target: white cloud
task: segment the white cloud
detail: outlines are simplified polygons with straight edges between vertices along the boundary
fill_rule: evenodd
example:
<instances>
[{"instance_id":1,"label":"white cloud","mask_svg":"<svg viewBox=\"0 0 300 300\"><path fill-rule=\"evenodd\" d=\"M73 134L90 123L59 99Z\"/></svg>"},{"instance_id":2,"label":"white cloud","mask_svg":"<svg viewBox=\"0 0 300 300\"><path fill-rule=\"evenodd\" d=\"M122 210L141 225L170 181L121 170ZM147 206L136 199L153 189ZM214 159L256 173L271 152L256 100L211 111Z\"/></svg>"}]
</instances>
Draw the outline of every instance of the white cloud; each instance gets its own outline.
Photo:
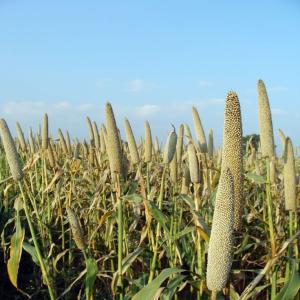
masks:
<instances>
[{"instance_id":1,"label":"white cloud","mask_svg":"<svg viewBox=\"0 0 300 300\"><path fill-rule=\"evenodd\" d=\"M76 110L80 111L81 112L86 112L91 111L94 107L94 105L92 104L87 103L83 104L78 104L80 105L76 106Z\"/></svg>"},{"instance_id":2,"label":"white cloud","mask_svg":"<svg viewBox=\"0 0 300 300\"><path fill-rule=\"evenodd\" d=\"M146 82L145 80L139 79L133 79L135 80L131 80L128 84L128 91L133 93L137 93L146 91L153 90L154 89L156 85L150 82Z\"/></svg>"},{"instance_id":3,"label":"white cloud","mask_svg":"<svg viewBox=\"0 0 300 300\"><path fill-rule=\"evenodd\" d=\"M147 104L136 108L136 114L141 117L143 117L151 115L157 112L162 108L158 107L160 106Z\"/></svg>"},{"instance_id":4,"label":"white cloud","mask_svg":"<svg viewBox=\"0 0 300 300\"><path fill-rule=\"evenodd\" d=\"M70 112L88 112L93 110L94 106L88 103L81 103L75 105L68 101L63 101L51 103L47 102L39 101L10 101L2 104L0 108L2 112L6 115L12 115L20 117L32 116L36 116L41 117L45 113L54 113L58 114L61 113L65 114L66 111Z\"/></svg>"},{"instance_id":5,"label":"white cloud","mask_svg":"<svg viewBox=\"0 0 300 300\"><path fill-rule=\"evenodd\" d=\"M22 101L20 102L11 101L4 103L2 106L2 110L4 114L9 115L22 115L20 116L30 115L28 116L38 115L44 112L47 106L45 102L39 101L34 102L32 101Z\"/></svg>"},{"instance_id":6,"label":"white cloud","mask_svg":"<svg viewBox=\"0 0 300 300\"><path fill-rule=\"evenodd\" d=\"M199 83L200 86L203 87L207 87L212 85L211 82L210 82L206 80L200 80Z\"/></svg>"},{"instance_id":7,"label":"white cloud","mask_svg":"<svg viewBox=\"0 0 300 300\"><path fill-rule=\"evenodd\" d=\"M129 86L128 90L131 92L135 92L134 93L143 91L145 89L146 85L144 81L140 79L136 79L129 82Z\"/></svg>"},{"instance_id":8,"label":"white cloud","mask_svg":"<svg viewBox=\"0 0 300 300\"><path fill-rule=\"evenodd\" d=\"M62 102L55 103L54 106L56 109L66 109L71 107L71 104L67 101L60 101Z\"/></svg>"}]
</instances>

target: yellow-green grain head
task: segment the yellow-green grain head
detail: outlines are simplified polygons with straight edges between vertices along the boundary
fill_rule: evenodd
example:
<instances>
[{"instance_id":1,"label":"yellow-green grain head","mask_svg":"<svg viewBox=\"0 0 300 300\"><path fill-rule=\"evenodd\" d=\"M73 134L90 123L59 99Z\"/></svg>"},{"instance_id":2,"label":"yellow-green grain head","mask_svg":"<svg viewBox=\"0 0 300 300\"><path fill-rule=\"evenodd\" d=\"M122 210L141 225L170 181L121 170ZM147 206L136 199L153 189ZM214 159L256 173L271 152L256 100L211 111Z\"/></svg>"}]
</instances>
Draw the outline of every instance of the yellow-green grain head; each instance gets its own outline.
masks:
<instances>
[{"instance_id":1,"label":"yellow-green grain head","mask_svg":"<svg viewBox=\"0 0 300 300\"><path fill-rule=\"evenodd\" d=\"M173 131L169 133L164 149L163 158L163 163L165 164L169 164L172 160L176 150L177 136L175 129Z\"/></svg>"},{"instance_id":2,"label":"yellow-green grain head","mask_svg":"<svg viewBox=\"0 0 300 300\"><path fill-rule=\"evenodd\" d=\"M190 174L190 178L192 183L200 183L200 176L199 165L197 156L195 148L193 143L190 141L187 146L188 147L187 149L189 166Z\"/></svg>"},{"instance_id":3,"label":"yellow-green grain head","mask_svg":"<svg viewBox=\"0 0 300 300\"><path fill-rule=\"evenodd\" d=\"M21 149L23 150L21 151L26 151L26 143L25 139L24 134L20 125L18 121L16 124L16 130L17 134Z\"/></svg>"},{"instance_id":4,"label":"yellow-green grain head","mask_svg":"<svg viewBox=\"0 0 300 300\"><path fill-rule=\"evenodd\" d=\"M105 109L106 124L107 138L106 148L109 160L110 168L113 180L115 179L115 175L117 174L122 175L123 168L122 163L122 156L121 145L120 141L119 134L112 107L110 103L107 103Z\"/></svg>"},{"instance_id":5,"label":"yellow-green grain head","mask_svg":"<svg viewBox=\"0 0 300 300\"><path fill-rule=\"evenodd\" d=\"M235 230L240 230L241 226L241 219L243 207L243 165L242 142L242 126L241 113L239 101L237 94L232 91L227 94L225 105L223 139L222 162L221 168L224 170L229 169L233 177L234 185L234 226Z\"/></svg>"},{"instance_id":6,"label":"yellow-green grain head","mask_svg":"<svg viewBox=\"0 0 300 300\"><path fill-rule=\"evenodd\" d=\"M199 114L196 108L196 107L193 106L192 110L192 114L194 125L196 135L200 145L200 150L202 153L206 153L207 151L207 145L205 133L200 119Z\"/></svg>"},{"instance_id":7,"label":"yellow-green grain head","mask_svg":"<svg viewBox=\"0 0 300 300\"><path fill-rule=\"evenodd\" d=\"M152 147L153 149L152 140L151 129L148 121L146 121L144 126L145 132L144 152L144 158L146 163L147 163L151 162L152 156Z\"/></svg>"},{"instance_id":8,"label":"yellow-green grain head","mask_svg":"<svg viewBox=\"0 0 300 300\"><path fill-rule=\"evenodd\" d=\"M213 130L211 129L209 129L208 142L208 156L211 158L213 158L214 147L213 138Z\"/></svg>"},{"instance_id":9,"label":"yellow-green grain head","mask_svg":"<svg viewBox=\"0 0 300 300\"><path fill-rule=\"evenodd\" d=\"M276 155L275 154L274 140L273 131L272 118L269 101L265 85L263 80L258 80L258 96L259 118L259 123L260 137L261 151L262 155L271 158Z\"/></svg>"},{"instance_id":10,"label":"yellow-green grain head","mask_svg":"<svg viewBox=\"0 0 300 300\"><path fill-rule=\"evenodd\" d=\"M293 146L291 139L288 136L286 139L286 143L284 157L284 168L283 172L284 180L284 187L285 205L285 209L288 210L296 211L297 207L296 190L296 179L295 160Z\"/></svg>"},{"instance_id":11,"label":"yellow-green grain head","mask_svg":"<svg viewBox=\"0 0 300 300\"><path fill-rule=\"evenodd\" d=\"M76 245L78 248L79 249L84 251L86 247L86 243L84 238L84 234L82 228L78 219L74 211L69 207L66 208L67 212L68 219L73 237L74 240Z\"/></svg>"},{"instance_id":12,"label":"yellow-green grain head","mask_svg":"<svg viewBox=\"0 0 300 300\"><path fill-rule=\"evenodd\" d=\"M211 291L217 292L222 290L226 285L229 278L232 262L233 235L234 217L234 179L228 167L226 170L222 169L218 187L216 197L211 232L208 249L208 253L207 272L206 276L207 286Z\"/></svg>"},{"instance_id":13,"label":"yellow-green grain head","mask_svg":"<svg viewBox=\"0 0 300 300\"><path fill-rule=\"evenodd\" d=\"M183 145L184 128L184 126L182 123L179 127L178 134L178 136L176 148L177 156L177 160L179 164L180 167L182 159Z\"/></svg>"},{"instance_id":14,"label":"yellow-green grain head","mask_svg":"<svg viewBox=\"0 0 300 300\"><path fill-rule=\"evenodd\" d=\"M86 117L86 121L89 133L90 141L92 147L94 147L95 141L95 139L93 129L92 123L89 117Z\"/></svg>"},{"instance_id":15,"label":"yellow-green grain head","mask_svg":"<svg viewBox=\"0 0 300 300\"><path fill-rule=\"evenodd\" d=\"M45 150L48 148L49 131L48 124L48 116L45 112L43 119L42 132L42 149Z\"/></svg>"},{"instance_id":16,"label":"yellow-green grain head","mask_svg":"<svg viewBox=\"0 0 300 300\"><path fill-rule=\"evenodd\" d=\"M129 151L132 163L134 164L138 164L140 159L139 160L139 155L136 143L132 130L131 126L128 120L129 119L125 119L124 126L129 149Z\"/></svg>"},{"instance_id":17,"label":"yellow-green grain head","mask_svg":"<svg viewBox=\"0 0 300 300\"><path fill-rule=\"evenodd\" d=\"M100 149L100 137L97 125L95 121L92 124L92 125L94 140L95 147L97 150Z\"/></svg>"},{"instance_id":18,"label":"yellow-green grain head","mask_svg":"<svg viewBox=\"0 0 300 300\"><path fill-rule=\"evenodd\" d=\"M64 154L68 154L68 150L65 138L60 128L58 129L58 133L60 144Z\"/></svg>"},{"instance_id":19,"label":"yellow-green grain head","mask_svg":"<svg viewBox=\"0 0 300 300\"><path fill-rule=\"evenodd\" d=\"M35 143L32 131L32 128L30 128L29 135L29 142L30 150L31 154L34 154L36 151Z\"/></svg>"},{"instance_id":20,"label":"yellow-green grain head","mask_svg":"<svg viewBox=\"0 0 300 300\"><path fill-rule=\"evenodd\" d=\"M21 161L17 152L15 144L5 120L1 118L0 123L0 129L3 146L6 154L6 158L8 162L12 176L15 181L18 181L22 179L24 175L22 169Z\"/></svg>"}]
</instances>

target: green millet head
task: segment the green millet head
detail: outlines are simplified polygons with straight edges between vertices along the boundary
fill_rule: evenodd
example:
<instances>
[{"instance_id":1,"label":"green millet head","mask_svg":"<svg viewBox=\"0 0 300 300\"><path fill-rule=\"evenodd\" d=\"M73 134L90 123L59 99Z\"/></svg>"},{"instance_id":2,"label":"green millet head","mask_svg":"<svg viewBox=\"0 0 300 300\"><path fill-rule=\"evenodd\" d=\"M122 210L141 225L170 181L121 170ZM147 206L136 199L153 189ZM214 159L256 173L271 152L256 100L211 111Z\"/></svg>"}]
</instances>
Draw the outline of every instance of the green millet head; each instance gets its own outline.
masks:
<instances>
[{"instance_id":1,"label":"green millet head","mask_svg":"<svg viewBox=\"0 0 300 300\"><path fill-rule=\"evenodd\" d=\"M122 154L121 147L118 130L115 119L112 107L110 103L107 103L105 109L106 126L107 136L107 140L106 147L109 160L110 168L113 180L115 179L115 177L116 173L121 174L122 174Z\"/></svg>"},{"instance_id":2,"label":"green millet head","mask_svg":"<svg viewBox=\"0 0 300 300\"><path fill-rule=\"evenodd\" d=\"M89 133L90 141L92 147L94 147L94 145L95 139L93 130L92 123L89 117L86 117L86 121Z\"/></svg>"},{"instance_id":3,"label":"green millet head","mask_svg":"<svg viewBox=\"0 0 300 300\"><path fill-rule=\"evenodd\" d=\"M206 276L207 286L210 290L216 292L220 291L225 287L229 277L232 263L233 232L234 218L234 190L233 177L229 169L222 169L218 187L216 197L211 232L208 249L208 253L207 272Z\"/></svg>"},{"instance_id":4,"label":"green millet head","mask_svg":"<svg viewBox=\"0 0 300 300\"><path fill-rule=\"evenodd\" d=\"M207 144L204 130L197 110L193 105L192 110L192 114L194 125L196 135L198 140L200 144L200 149L202 153L206 153L207 151Z\"/></svg>"},{"instance_id":5,"label":"green millet head","mask_svg":"<svg viewBox=\"0 0 300 300\"><path fill-rule=\"evenodd\" d=\"M208 144L208 154L210 158L213 158L214 147L213 138L213 130L211 129L209 129Z\"/></svg>"},{"instance_id":6,"label":"green millet head","mask_svg":"<svg viewBox=\"0 0 300 300\"><path fill-rule=\"evenodd\" d=\"M170 164L170 178L172 183L175 184L177 183L178 177L178 170L177 159L177 155L176 150L173 157L173 158Z\"/></svg>"},{"instance_id":7,"label":"green millet head","mask_svg":"<svg viewBox=\"0 0 300 300\"><path fill-rule=\"evenodd\" d=\"M286 139L286 137L282 130L280 129L278 129L279 136L281 141L282 147L282 156L284 155L284 151Z\"/></svg>"},{"instance_id":8,"label":"green millet head","mask_svg":"<svg viewBox=\"0 0 300 300\"><path fill-rule=\"evenodd\" d=\"M74 150L74 154L73 155L75 159L79 159L80 153L80 143L77 141L76 141Z\"/></svg>"},{"instance_id":9,"label":"green millet head","mask_svg":"<svg viewBox=\"0 0 300 300\"><path fill-rule=\"evenodd\" d=\"M197 156L195 148L193 143L190 141L188 144L188 150L187 148L189 166L190 174L190 178L192 183L200 183L200 176L199 165Z\"/></svg>"},{"instance_id":10,"label":"green millet head","mask_svg":"<svg viewBox=\"0 0 300 300\"><path fill-rule=\"evenodd\" d=\"M227 94L225 106L223 138L222 163L221 168L225 170L229 168L234 180L234 230L241 230L241 218L243 207L243 165L242 142L242 126L240 106L238 97L235 92L232 91Z\"/></svg>"},{"instance_id":11,"label":"green millet head","mask_svg":"<svg viewBox=\"0 0 300 300\"><path fill-rule=\"evenodd\" d=\"M23 177L24 176L20 159L18 154L16 148L15 144L5 120L1 118L0 123L0 129L2 141L6 155L6 158L8 162L12 176L15 181L20 181Z\"/></svg>"},{"instance_id":12,"label":"green millet head","mask_svg":"<svg viewBox=\"0 0 300 300\"><path fill-rule=\"evenodd\" d=\"M92 125L94 140L95 147L97 150L100 149L100 138L98 128L96 123L95 120L92 124Z\"/></svg>"},{"instance_id":13,"label":"green millet head","mask_svg":"<svg viewBox=\"0 0 300 300\"><path fill-rule=\"evenodd\" d=\"M184 128L183 124L182 123L179 127L178 133L177 146L176 144L177 159L180 166L182 158L183 144Z\"/></svg>"},{"instance_id":14,"label":"green millet head","mask_svg":"<svg viewBox=\"0 0 300 300\"><path fill-rule=\"evenodd\" d=\"M127 139L131 160L133 164L138 164L139 162L139 155L137 147L135 140L130 123L129 123L128 119L125 119L124 128L125 126L125 131Z\"/></svg>"},{"instance_id":15,"label":"green millet head","mask_svg":"<svg viewBox=\"0 0 300 300\"><path fill-rule=\"evenodd\" d=\"M284 156L284 168L283 172L284 180L284 187L285 205L285 209L288 210L296 211L297 209L296 185L296 179L295 160L293 146L291 139L288 136L286 139L285 153Z\"/></svg>"},{"instance_id":16,"label":"green millet head","mask_svg":"<svg viewBox=\"0 0 300 300\"><path fill-rule=\"evenodd\" d=\"M193 140L192 139L192 135L189 127L188 124L185 123L184 126L184 134L187 141Z\"/></svg>"},{"instance_id":17,"label":"green millet head","mask_svg":"<svg viewBox=\"0 0 300 300\"><path fill-rule=\"evenodd\" d=\"M164 149L163 159L163 163L165 164L169 164L173 158L174 154L176 151L177 135L174 128L174 130L173 131L169 133Z\"/></svg>"},{"instance_id":18,"label":"green millet head","mask_svg":"<svg viewBox=\"0 0 300 300\"><path fill-rule=\"evenodd\" d=\"M21 127L19 123L17 121L16 126L16 130L18 138L22 151L26 151L26 143L25 139L24 134Z\"/></svg>"},{"instance_id":19,"label":"green millet head","mask_svg":"<svg viewBox=\"0 0 300 300\"><path fill-rule=\"evenodd\" d=\"M105 153L106 152L107 138L107 133L106 128L104 124L101 125L100 136L100 141L101 153Z\"/></svg>"},{"instance_id":20,"label":"green millet head","mask_svg":"<svg viewBox=\"0 0 300 300\"><path fill-rule=\"evenodd\" d=\"M190 172L189 168L185 165L183 165L183 174L181 190L181 194L188 194L189 192L190 182L191 184Z\"/></svg>"},{"instance_id":21,"label":"green millet head","mask_svg":"<svg viewBox=\"0 0 300 300\"><path fill-rule=\"evenodd\" d=\"M47 135L49 135L48 130L48 116L45 112L43 119L42 132L42 149L46 150L48 147L48 140L49 136Z\"/></svg>"},{"instance_id":22,"label":"green millet head","mask_svg":"<svg viewBox=\"0 0 300 300\"><path fill-rule=\"evenodd\" d=\"M64 154L68 154L68 150L66 142L63 134L60 128L58 130L58 134L61 146Z\"/></svg>"},{"instance_id":23,"label":"green millet head","mask_svg":"<svg viewBox=\"0 0 300 300\"><path fill-rule=\"evenodd\" d=\"M264 82L262 80L258 80L258 97L259 119L260 138L261 146L261 151L263 156L267 156L271 158L275 155L274 140L273 132L272 117L270 107L269 100Z\"/></svg>"},{"instance_id":24,"label":"green millet head","mask_svg":"<svg viewBox=\"0 0 300 300\"><path fill-rule=\"evenodd\" d=\"M52 168L55 167L55 159L52 146L51 143L49 143L47 151L47 155L49 163Z\"/></svg>"},{"instance_id":25,"label":"green millet head","mask_svg":"<svg viewBox=\"0 0 300 300\"><path fill-rule=\"evenodd\" d=\"M67 130L66 135L66 142L68 153L69 154L73 153L72 152L71 140L69 132Z\"/></svg>"},{"instance_id":26,"label":"green millet head","mask_svg":"<svg viewBox=\"0 0 300 300\"><path fill-rule=\"evenodd\" d=\"M30 150L31 154L34 154L36 152L35 143L33 136L32 130L30 127L29 136L29 142Z\"/></svg>"},{"instance_id":27,"label":"green millet head","mask_svg":"<svg viewBox=\"0 0 300 300\"><path fill-rule=\"evenodd\" d=\"M69 207L67 207L66 210L67 210L67 214L70 226L72 232L73 238L77 247L81 250L85 250L86 247L86 243L84 237L83 231L78 219L74 211Z\"/></svg>"},{"instance_id":28,"label":"green millet head","mask_svg":"<svg viewBox=\"0 0 300 300\"><path fill-rule=\"evenodd\" d=\"M156 135L155 140L154 148L155 152L155 153L159 153L160 151L160 143L158 138Z\"/></svg>"},{"instance_id":29,"label":"green millet head","mask_svg":"<svg viewBox=\"0 0 300 300\"><path fill-rule=\"evenodd\" d=\"M145 135L144 152L144 158L146 163L149 163L151 161L152 157L152 140L151 129L148 121L146 121L144 126L145 130Z\"/></svg>"}]
</instances>

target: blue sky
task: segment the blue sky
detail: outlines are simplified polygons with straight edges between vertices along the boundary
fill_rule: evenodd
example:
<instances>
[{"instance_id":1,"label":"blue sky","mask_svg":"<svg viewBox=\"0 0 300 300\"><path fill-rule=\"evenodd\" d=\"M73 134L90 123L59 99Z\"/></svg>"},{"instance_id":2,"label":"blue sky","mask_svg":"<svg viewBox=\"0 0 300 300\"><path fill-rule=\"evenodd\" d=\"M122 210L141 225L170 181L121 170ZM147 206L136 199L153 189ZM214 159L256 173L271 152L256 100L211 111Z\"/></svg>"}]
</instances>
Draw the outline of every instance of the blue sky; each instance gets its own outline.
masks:
<instances>
[{"instance_id":1,"label":"blue sky","mask_svg":"<svg viewBox=\"0 0 300 300\"><path fill-rule=\"evenodd\" d=\"M295 144L299 146L300 128L300 2L296 0L276 1L98 1L64 1L0 0L0 67L0 113L13 129L17 119L22 124L26 133L30 125L36 129L45 111L49 114L51 132L56 136L58 127L70 130L72 136L88 136L84 117L89 116L99 123L104 121L103 115L105 102L111 101L120 128L123 128L124 116L128 117L137 136L143 134L143 122L148 119L155 134L164 139L171 128L171 123L178 125L185 122L192 126L191 109L193 104L197 107L206 132L213 127L217 145L222 141L224 99L228 90L235 90L239 96L242 110L244 134L258 132L256 81L261 78L266 82L273 114L273 123L277 141L277 128L281 128L285 133L293 138Z\"/></svg>"}]
</instances>

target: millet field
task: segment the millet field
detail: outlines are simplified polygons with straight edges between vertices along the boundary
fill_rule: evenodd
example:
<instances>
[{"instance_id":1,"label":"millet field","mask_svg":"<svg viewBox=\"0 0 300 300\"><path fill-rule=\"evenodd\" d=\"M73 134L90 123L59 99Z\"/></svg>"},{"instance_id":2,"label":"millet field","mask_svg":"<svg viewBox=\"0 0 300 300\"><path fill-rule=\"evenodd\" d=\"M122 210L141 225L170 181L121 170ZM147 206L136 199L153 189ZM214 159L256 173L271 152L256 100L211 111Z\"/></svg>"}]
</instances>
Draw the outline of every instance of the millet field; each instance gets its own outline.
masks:
<instances>
[{"instance_id":1,"label":"millet field","mask_svg":"<svg viewBox=\"0 0 300 300\"><path fill-rule=\"evenodd\" d=\"M297 154L297 141L292 141L282 129L273 128L269 99L264 82L260 79L257 84L259 134L243 136L243 125L238 95L231 90L224 99L223 143L220 149L215 148L212 129L206 132L201 121L201 108L191 107L191 129L185 122L177 128L170 126L168 137L153 137L150 125L146 120L143 137L135 136L128 119L124 120L125 137L121 137L115 118L118 114L108 102L104 109L105 123L100 124L87 117L85 125L88 139L82 141L70 136L66 129L50 132L51 121L46 114L42 116L40 130L25 135L20 124L16 124L17 137L13 137L4 118L0 122L0 271L0 299L117 299L126 300L234 299L259 299L288 300L299 299L300 278L299 245L300 160ZM282 143L275 153L274 135L279 136Z\"/></svg>"}]
</instances>

